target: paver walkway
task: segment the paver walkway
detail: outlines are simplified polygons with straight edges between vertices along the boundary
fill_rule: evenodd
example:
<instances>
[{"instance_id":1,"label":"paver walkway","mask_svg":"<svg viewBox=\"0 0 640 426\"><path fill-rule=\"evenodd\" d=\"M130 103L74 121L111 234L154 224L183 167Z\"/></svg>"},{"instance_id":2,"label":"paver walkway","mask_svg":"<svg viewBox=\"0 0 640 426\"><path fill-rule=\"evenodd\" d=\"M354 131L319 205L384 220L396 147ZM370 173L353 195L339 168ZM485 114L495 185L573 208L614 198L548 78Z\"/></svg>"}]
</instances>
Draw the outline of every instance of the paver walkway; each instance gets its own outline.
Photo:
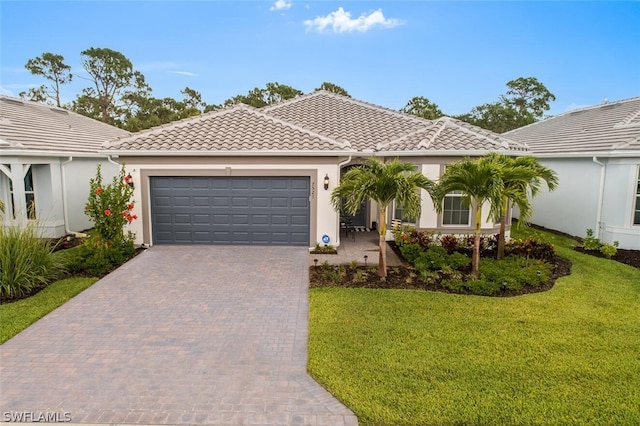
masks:
<instances>
[{"instance_id":1,"label":"paver walkway","mask_svg":"<svg viewBox=\"0 0 640 426\"><path fill-rule=\"evenodd\" d=\"M0 421L7 421L7 415L59 413L60 419L68 412L72 423L324 425L358 425L354 414L306 374L308 323L308 253L307 248L154 246L0 347Z\"/></svg>"}]
</instances>

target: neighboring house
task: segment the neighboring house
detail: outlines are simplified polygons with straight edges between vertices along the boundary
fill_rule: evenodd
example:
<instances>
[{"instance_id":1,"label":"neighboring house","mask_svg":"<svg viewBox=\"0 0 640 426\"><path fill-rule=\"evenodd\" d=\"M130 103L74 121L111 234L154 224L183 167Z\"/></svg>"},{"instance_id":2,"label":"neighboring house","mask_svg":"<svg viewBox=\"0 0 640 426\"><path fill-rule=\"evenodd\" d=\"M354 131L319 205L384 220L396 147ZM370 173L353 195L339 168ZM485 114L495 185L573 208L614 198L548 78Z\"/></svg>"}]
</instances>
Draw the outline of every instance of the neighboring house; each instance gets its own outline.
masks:
<instances>
[{"instance_id":1,"label":"neighboring house","mask_svg":"<svg viewBox=\"0 0 640 426\"><path fill-rule=\"evenodd\" d=\"M511 141L505 137L447 117L432 121L423 119L324 91L320 91L260 109L239 105L172 123L111 141L101 153L119 158L134 178L136 209L141 220L132 222L131 228L136 234L138 244L271 244L313 246L318 243L340 244L340 215L331 207L330 196L345 171L373 156L389 159L397 157L416 164L421 172L435 180L442 174L446 165L467 156L479 156L494 150L520 156L528 152L525 144ZM418 228L447 233L467 234L473 232L472 211L461 204L459 193L446 197L443 214L436 214L429 196L422 191L422 216L414 223ZM377 205L368 201L352 220L354 225L370 227L377 221ZM497 233L499 226L486 218L482 226L485 233ZM391 208L388 219L403 219L401 210Z\"/></svg>"},{"instance_id":2,"label":"neighboring house","mask_svg":"<svg viewBox=\"0 0 640 426\"><path fill-rule=\"evenodd\" d=\"M533 200L534 212L532 223L578 236L584 236L587 229L592 229L603 242L610 243L618 241L621 248L640 249L640 97L574 110L506 133L505 137L527 144L540 162L558 173L560 185L555 191L543 193Z\"/></svg>"},{"instance_id":3,"label":"neighboring house","mask_svg":"<svg viewBox=\"0 0 640 426\"><path fill-rule=\"evenodd\" d=\"M129 135L126 131L57 107L25 101L0 95L0 200L4 206L4 213L0 213L2 226L34 224L43 237L59 237L69 233L82 231L92 226L84 212L89 190L89 179L95 176L97 164L102 164L104 178L109 182L119 169L115 162L109 162L106 154L98 154L98 150L106 140Z\"/></svg>"}]
</instances>

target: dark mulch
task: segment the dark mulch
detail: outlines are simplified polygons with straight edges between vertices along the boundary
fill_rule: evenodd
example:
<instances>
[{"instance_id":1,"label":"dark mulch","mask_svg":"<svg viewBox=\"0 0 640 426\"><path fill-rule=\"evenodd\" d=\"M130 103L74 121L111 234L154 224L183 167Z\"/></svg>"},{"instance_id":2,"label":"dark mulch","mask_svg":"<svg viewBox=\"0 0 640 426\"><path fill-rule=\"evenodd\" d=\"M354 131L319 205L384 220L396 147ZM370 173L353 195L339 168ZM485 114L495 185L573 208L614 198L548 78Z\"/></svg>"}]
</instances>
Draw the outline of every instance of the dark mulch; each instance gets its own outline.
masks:
<instances>
[{"instance_id":1,"label":"dark mulch","mask_svg":"<svg viewBox=\"0 0 640 426\"><path fill-rule=\"evenodd\" d=\"M618 249L616 255L610 259L638 268L640 268L640 250ZM547 228L539 225L531 224L530 227L546 232L570 238L575 240L582 244L583 238ZM584 250L583 246L573 247L577 251L594 256L602 258L606 258L603 254L598 251L590 250Z\"/></svg>"},{"instance_id":2,"label":"dark mulch","mask_svg":"<svg viewBox=\"0 0 640 426\"><path fill-rule=\"evenodd\" d=\"M460 294L472 294L468 292L460 291L455 292L441 285L442 280L450 277L439 272L432 277L428 282L424 281L413 267L407 264L401 266L389 267L386 279L381 279L377 274L377 266L351 266L346 265L338 266L332 266L322 265L310 267L310 288L329 287L389 289L405 289L435 291ZM549 290L553 287L557 279L571 273L571 262L564 258L557 256L554 260L554 269L547 283L539 287L525 287L518 291L504 290L496 293L491 297L508 297L540 292ZM461 271L465 274L470 271Z\"/></svg>"},{"instance_id":3,"label":"dark mulch","mask_svg":"<svg viewBox=\"0 0 640 426\"><path fill-rule=\"evenodd\" d=\"M629 265L636 268L640 268L640 250L636 250L618 249L616 255L612 256L611 259L612 260ZM580 246L574 248L574 250L593 256L603 258L607 258L600 251L594 250L584 250L584 248Z\"/></svg>"}]
</instances>

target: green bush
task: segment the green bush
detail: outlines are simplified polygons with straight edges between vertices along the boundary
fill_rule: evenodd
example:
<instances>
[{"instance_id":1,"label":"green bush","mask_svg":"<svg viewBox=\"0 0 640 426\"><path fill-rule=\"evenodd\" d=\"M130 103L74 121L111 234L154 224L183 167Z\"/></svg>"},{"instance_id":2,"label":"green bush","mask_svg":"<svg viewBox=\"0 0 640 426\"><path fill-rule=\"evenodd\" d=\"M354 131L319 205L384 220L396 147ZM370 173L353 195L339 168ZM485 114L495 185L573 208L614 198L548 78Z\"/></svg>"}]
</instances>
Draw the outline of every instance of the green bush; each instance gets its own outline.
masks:
<instances>
[{"instance_id":1,"label":"green bush","mask_svg":"<svg viewBox=\"0 0 640 426\"><path fill-rule=\"evenodd\" d=\"M11 299L25 296L38 289L45 286L63 270L63 266L53 254L53 248L49 242L40 238L30 225L25 228L9 227L0 228L0 299Z\"/></svg>"},{"instance_id":2,"label":"green bush","mask_svg":"<svg viewBox=\"0 0 640 426\"><path fill-rule=\"evenodd\" d=\"M400 250L402 255L404 259L413 264L416 260L423 252L422 248L418 244L412 243L414 244L405 244L400 246Z\"/></svg>"},{"instance_id":3,"label":"green bush","mask_svg":"<svg viewBox=\"0 0 640 426\"><path fill-rule=\"evenodd\" d=\"M618 241L613 241L615 242L611 245L606 243L601 246L600 248L600 252L608 259L610 259L617 254Z\"/></svg>"},{"instance_id":4,"label":"green bush","mask_svg":"<svg viewBox=\"0 0 640 426\"><path fill-rule=\"evenodd\" d=\"M478 295L489 296L494 294L503 288L501 283L484 279L471 279L465 283L468 290L473 294Z\"/></svg>"},{"instance_id":5,"label":"green bush","mask_svg":"<svg viewBox=\"0 0 640 426\"><path fill-rule=\"evenodd\" d=\"M123 231L124 226L137 219L137 215L132 214L134 207L134 203L131 199L133 195L133 187L129 185L130 176L125 176L125 171L124 164L121 168L119 175L114 177L112 183L107 185L103 183L100 164L97 168L96 176L90 180L90 191L88 200L85 207L85 213L94 224L94 232L104 241L110 241L114 242L126 240L126 237Z\"/></svg>"},{"instance_id":6,"label":"green bush","mask_svg":"<svg viewBox=\"0 0 640 426\"><path fill-rule=\"evenodd\" d=\"M431 246L425 251L419 255L415 262L415 266L418 271L429 270L440 270L447 266L450 266L448 260L448 255L446 251L443 247L439 246Z\"/></svg>"},{"instance_id":7,"label":"green bush","mask_svg":"<svg viewBox=\"0 0 640 426\"><path fill-rule=\"evenodd\" d=\"M130 236L121 241L109 242L103 240L97 235L91 237L71 254L67 255L67 269L71 272L101 277L105 275L122 264L135 254L135 248L132 237Z\"/></svg>"},{"instance_id":8,"label":"green bush","mask_svg":"<svg viewBox=\"0 0 640 426\"><path fill-rule=\"evenodd\" d=\"M584 249L589 251L594 250L599 250L601 245L600 241L598 238L594 237L594 233L593 229L587 229L586 233L586 237L583 240L583 245Z\"/></svg>"},{"instance_id":9,"label":"green bush","mask_svg":"<svg viewBox=\"0 0 640 426\"><path fill-rule=\"evenodd\" d=\"M551 272L552 266L546 262L536 259L526 259L519 256L508 256L502 260L488 259L484 259L480 266L481 277L486 280L499 284L501 288L512 290L518 290L527 285L534 287L538 287L547 282Z\"/></svg>"},{"instance_id":10,"label":"green bush","mask_svg":"<svg viewBox=\"0 0 640 426\"><path fill-rule=\"evenodd\" d=\"M453 291L458 292L462 291L466 289L466 283L461 279L445 279L440 283L443 287Z\"/></svg>"},{"instance_id":11,"label":"green bush","mask_svg":"<svg viewBox=\"0 0 640 426\"><path fill-rule=\"evenodd\" d=\"M454 252L449 255L447 260L449 265L454 269L461 269L469 267L471 263L471 259L468 255L458 252Z\"/></svg>"}]
</instances>

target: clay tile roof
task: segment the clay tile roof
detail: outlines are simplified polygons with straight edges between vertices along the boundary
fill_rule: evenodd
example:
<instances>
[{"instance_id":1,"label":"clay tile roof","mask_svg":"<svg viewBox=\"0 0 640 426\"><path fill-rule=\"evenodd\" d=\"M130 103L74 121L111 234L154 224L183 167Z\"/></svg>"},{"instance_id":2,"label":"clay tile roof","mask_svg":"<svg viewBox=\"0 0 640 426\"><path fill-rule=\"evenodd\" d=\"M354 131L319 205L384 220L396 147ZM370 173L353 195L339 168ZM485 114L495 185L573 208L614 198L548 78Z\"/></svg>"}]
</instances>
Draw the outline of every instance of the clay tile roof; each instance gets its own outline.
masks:
<instances>
[{"instance_id":1,"label":"clay tile roof","mask_svg":"<svg viewBox=\"0 0 640 426\"><path fill-rule=\"evenodd\" d=\"M484 150L527 151L526 144L519 143L497 134L449 117L442 117L431 122L427 128L421 129L411 134L385 144L378 144L377 150L382 152L409 151L480 151Z\"/></svg>"},{"instance_id":2,"label":"clay tile roof","mask_svg":"<svg viewBox=\"0 0 640 426\"><path fill-rule=\"evenodd\" d=\"M266 114L250 106L240 104L229 108L186 119L137 133L129 137L111 142L107 147L118 150L161 151L206 151L212 153L226 151L240 152L245 151L341 151L348 147L348 143L341 143Z\"/></svg>"},{"instance_id":3,"label":"clay tile roof","mask_svg":"<svg viewBox=\"0 0 640 426\"><path fill-rule=\"evenodd\" d=\"M264 108L267 114L277 117L331 138L349 142L354 149L358 151L370 150L380 143L387 143L427 127L431 122L420 118L325 91L316 92Z\"/></svg>"},{"instance_id":4,"label":"clay tile roof","mask_svg":"<svg viewBox=\"0 0 640 426\"><path fill-rule=\"evenodd\" d=\"M118 137L130 135L130 133L121 129L61 108L0 95L0 150L19 150L25 152L38 152L45 151L61 153L96 153L105 141Z\"/></svg>"},{"instance_id":5,"label":"clay tile roof","mask_svg":"<svg viewBox=\"0 0 640 426\"><path fill-rule=\"evenodd\" d=\"M507 132L504 136L526 143L534 153L591 153L625 151L640 152L640 97L607 103L567 112L524 127Z\"/></svg>"}]
</instances>

